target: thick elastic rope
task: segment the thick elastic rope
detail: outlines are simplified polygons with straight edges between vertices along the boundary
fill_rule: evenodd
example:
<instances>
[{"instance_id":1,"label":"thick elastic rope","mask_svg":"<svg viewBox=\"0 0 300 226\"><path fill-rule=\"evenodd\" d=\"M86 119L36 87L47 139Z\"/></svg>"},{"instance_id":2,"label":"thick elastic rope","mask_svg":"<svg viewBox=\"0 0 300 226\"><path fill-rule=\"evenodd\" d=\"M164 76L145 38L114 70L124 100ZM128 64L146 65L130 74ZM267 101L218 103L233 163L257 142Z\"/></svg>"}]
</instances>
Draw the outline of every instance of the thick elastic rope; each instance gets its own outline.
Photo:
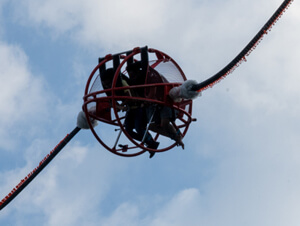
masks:
<instances>
[{"instance_id":1,"label":"thick elastic rope","mask_svg":"<svg viewBox=\"0 0 300 226\"><path fill-rule=\"evenodd\" d=\"M48 155L44 157L44 158L35 169L30 172L25 178L21 180L19 184L14 188L11 191L7 196L0 201L0 210L1 210L15 198L32 180L47 166L50 162L65 146L80 130L80 129L81 128L77 127L75 129L62 140L60 142Z\"/></svg>"},{"instance_id":2,"label":"thick elastic rope","mask_svg":"<svg viewBox=\"0 0 300 226\"><path fill-rule=\"evenodd\" d=\"M226 66L223 69L213 76L202 82L192 87L192 90L200 92L212 87L222 79L226 77L227 75L231 73L244 61L246 61L246 56L250 55L250 54L256 47L259 44L263 37L265 35L271 30L273 26L280 18L285 11L290 5L293 1L294 0L285 0L267 22L255 36L238 55Z\"/></svg>"}]
</instances>

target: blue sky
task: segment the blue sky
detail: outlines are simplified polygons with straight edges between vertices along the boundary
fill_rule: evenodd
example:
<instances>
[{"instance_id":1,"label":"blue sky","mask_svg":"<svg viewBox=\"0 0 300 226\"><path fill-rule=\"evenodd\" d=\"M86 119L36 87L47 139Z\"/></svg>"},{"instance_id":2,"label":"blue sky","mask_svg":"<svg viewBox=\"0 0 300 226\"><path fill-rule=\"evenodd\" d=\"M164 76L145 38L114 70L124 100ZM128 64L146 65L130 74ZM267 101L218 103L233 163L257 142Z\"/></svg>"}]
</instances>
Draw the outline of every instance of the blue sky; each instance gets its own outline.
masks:
<instances>
[{"instance_id":1,"label":"blue sky","mask_svg":"<svg viewBox=\"0 0 300 226\"><path fill-rule=\"evenodd\" d=\"M43 225L47 226L68 225L149 225L153 226L184 225L246 225L299 226L298 208L300 200L300 178L299 127L300 123L299 84L299 38L300 4L296 0L268 35L244 63L229 76L211 89L206 90L194 103L194 116L198 119L184 139L185 149L177 148L157 155L150 161L147 154L132 158L123 158L107 152L96 140L90 131L81 131L39 176L14 200L0 214L0 225ZM0 200L50 152L60 140L76 126L76 117L81 108L86 80L97 62L98 57L145 45L164 51L178 62L188 78L202 81L222 69L251 39L277 8L281 4L280 0L177 1L165 0L115 0L111 1L33 0L16 1L0 0Z\"/></svg>"}]
</instances>

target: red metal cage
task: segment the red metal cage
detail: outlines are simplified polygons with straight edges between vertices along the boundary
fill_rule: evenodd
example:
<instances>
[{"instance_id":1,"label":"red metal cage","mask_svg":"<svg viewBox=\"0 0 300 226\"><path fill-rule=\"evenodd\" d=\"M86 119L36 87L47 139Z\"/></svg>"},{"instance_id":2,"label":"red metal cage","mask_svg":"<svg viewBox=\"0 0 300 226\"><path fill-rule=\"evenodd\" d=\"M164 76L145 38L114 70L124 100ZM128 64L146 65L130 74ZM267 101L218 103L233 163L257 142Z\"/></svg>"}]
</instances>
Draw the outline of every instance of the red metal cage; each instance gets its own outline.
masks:
<instances>
[{"instance_id":1,"label":"red metal cage","mask_svg":"<svg viewBox=\"0 0 300 226\"><path fill-rule=\"evenodd\" d=\"M85 91L83 109L85 113L92 132L98 141L108 150L113 153L121 156L130 157L139 155L147 151L163 152L171 149L176 146L176 142L170 139L166 139L160 133L149 131L155 140L160 142L160 147L156 150L146 147L143 142L135 140L129 135L124 126L124 121L126 116L126 112L120 110L118 106L122 105L126 107L126 102L135 101L141 103L145 106L166 106L172 109L178 113L173 125L184 137L188 130L189 126L192 121L192 100L184 100L179 103L174 103L168 95L170 89L181 85L186 79L185 75L177 63L170 57L166 54L158 50L146 47L140 48L139 47L132 50L112 55L107 55L103 58L99 58L99 63L92 72L87 82ZM166 78L163 82L153 83L146 80L145 84L130 86L117 86L118 80L122 73L122 77L128 75L125 67L134 62L140 62L143 71L148 76L150 72L155 70ZM108 67L113 68L114 72L111 88L105 89L101 81L101 75ZM143 89L145 93L151 89L155 91L155 95L140 97L124 95L123 91L128 90L133 91L137 89ZM93 128L90 120L98 120L99 126Z\"/></svg>"}]
</instances>

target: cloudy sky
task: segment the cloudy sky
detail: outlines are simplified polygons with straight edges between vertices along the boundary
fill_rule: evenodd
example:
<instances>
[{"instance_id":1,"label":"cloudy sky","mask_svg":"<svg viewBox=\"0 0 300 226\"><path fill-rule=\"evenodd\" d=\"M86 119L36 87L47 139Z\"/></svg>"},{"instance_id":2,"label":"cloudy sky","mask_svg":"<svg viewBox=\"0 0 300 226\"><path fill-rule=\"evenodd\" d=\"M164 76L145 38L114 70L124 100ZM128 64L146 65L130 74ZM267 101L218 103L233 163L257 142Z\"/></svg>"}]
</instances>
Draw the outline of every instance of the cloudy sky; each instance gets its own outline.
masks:
<instances>
[{"instance_id":1,"label":"cloudy sky","mask_svg":"<svg viewBox=\"0 0 300 226\"><path fill-rule=\"evenodd\" d=\"M180 225L226 226L281 225L300 226L299 210L300 196L300 117L300 71L299 67L300 51L300 2L295 1L272 30L245 62L229 76L211 89L206 90L194 104L194 115L198 120L193 124L184 140L185 150L178 148L156 155L151 161L147 154L132 158L123 158L107 152L96 140L90 131L81 131L53 161L27 188L0 213L0 225L20 226L24 225L63 226L86 225L135 225L168 226ZM145 45L164 51L174 58L180 65L188 78L202 81L222 69L253 37L282 2L281 0L177 0L87 0L83 1L65 0L22 0L0 0L0 200L19 183L62 138L76 126L76 117L81 108L85 84L89 74L97 63L98 57Z\"/></svg>"}]
</instances>

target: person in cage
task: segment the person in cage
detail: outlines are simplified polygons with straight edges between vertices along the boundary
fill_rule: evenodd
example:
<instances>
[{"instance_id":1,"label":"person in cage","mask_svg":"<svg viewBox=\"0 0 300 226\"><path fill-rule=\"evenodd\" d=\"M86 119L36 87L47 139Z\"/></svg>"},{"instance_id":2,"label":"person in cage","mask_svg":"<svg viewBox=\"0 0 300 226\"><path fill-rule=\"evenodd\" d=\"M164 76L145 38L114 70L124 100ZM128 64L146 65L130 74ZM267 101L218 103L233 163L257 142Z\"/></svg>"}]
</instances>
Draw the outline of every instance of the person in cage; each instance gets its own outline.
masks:
<instances>
[{"instance_id":1,"label":"person in cage","mask_svg":"<svg viewBox=\"0 0 300 226\"><path fill-rule=\"evenodd\" d=\"M112 84L115 72L113 68L107 68L101 75L101 82L104 90L105 89L110 89L112 88ZM129 78L122 73L120 73L120 77L117 80L116 87L119 87L128 86L129 80ZM128 89L124 90L120 90L116 91L116 94L119 96L129 96L130 94L130 90ZM107 91L106 94L108 96L112 96L111 91Z\"/></svg>"},{"instance_id":2,"label":"person in cage","mask_svg":"<svg viewBox=\"0 0 300 226\"><path fill-rule=\"evenodd\" d=\"M151 135L146 129L147 125L147 121L145 105L142 101L132 101L128 103L128 110L125 119L125 129L132 138L145 143L147 147L153 149L158 149L159 143L154 140ZM131 64L127 65L126 70L129 76L129 85L132 86L141 85L145 84L146 74L145 72L141 70L141 66L140 62L136 62ZM131 89L131 96L136 97L144 97L144 88L139 88ZM155 152L150 150L150 158L154 157Z\"/></svg>"},{"instance_id":3,"label":"person in cage","mask_svg":"<svg viewBox=\"0 0 300 226\"><path fill-rule=\"evenodd\" d=\"M137 101L126 101L121 104L117 105L118 110L126 110L125 123L125 129L132 138L139 141L144 142L149 148L153 149L157 149L159 142L154 141L154 140L149 132L146 132L146 127L147 123L145 110L142 103ZM142 75L138 75L138 71L136 69L136 65L132 65L134 66L129 66L129 73L130 78L126 77L124 74L120 73L120 79L117 80L116 87L126 87L132 85L144 84L141 78ZM114 75L114 71L113 68L108 68L101 76L101 81L104 89L109 89L112 87L112 83ZM116 91L116 94L122 96L135 96L137 97L142 95L142 88L132 90L128 89ZM152 151L149 151L150 155L149 157L152 158L156 152ZM107 96L111 96L111 91L106 91Z\"/></svg>"},{"instance_id":4,"label":"person in cage","mask_svg":"<svg viewBox=\"0 0 300 226\"><path fill-rule=\"evenodd\" d=\"M148 120L151 120L149 127L149 130L156 132L160 134L168 137L175 141L177 145L182 147L184 150L184 144L182 141L182 136L180 130L174 126L174 122L176 119L178 112L172 108L167 106L160 105L156 106L153 105L147 108L147 114ZM146 80L147 80L147 84L162 83L168 83L167 79L153 68L149 66L149 69ZM160 100L164 95L164 86L155 86L149 87L146 91L146 97L150 99L155 99Z\"/></svg>"}]
</instances>

